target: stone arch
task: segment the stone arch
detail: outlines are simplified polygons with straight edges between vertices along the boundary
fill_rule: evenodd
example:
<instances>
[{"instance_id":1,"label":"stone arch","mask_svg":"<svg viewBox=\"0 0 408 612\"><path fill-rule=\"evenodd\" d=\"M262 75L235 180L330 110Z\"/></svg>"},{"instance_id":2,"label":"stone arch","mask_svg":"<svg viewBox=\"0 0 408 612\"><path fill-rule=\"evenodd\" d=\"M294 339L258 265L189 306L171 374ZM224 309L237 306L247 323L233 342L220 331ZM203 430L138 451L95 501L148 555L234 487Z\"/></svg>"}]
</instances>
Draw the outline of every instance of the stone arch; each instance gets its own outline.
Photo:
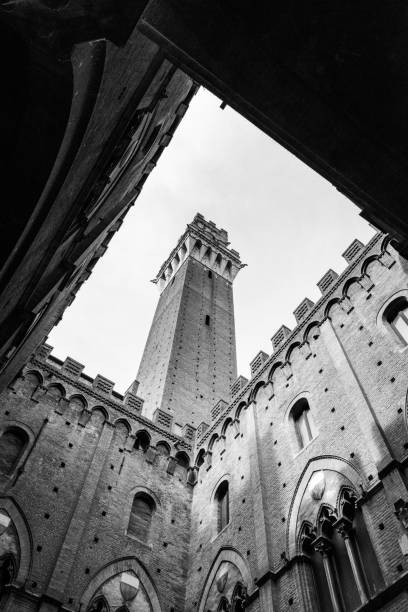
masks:
<instances>
[{"instance_id":1,"label":"stone arch","mask_svg":"<svg viewBox=\"0 0 408 612\"><path fill-rule=\"evenodd\" d=\"M218 553L213 562L207 577L201 594L198 612L205 612L205 606L208 595L218 570L223 562L228 562L236 566L240 573L243 581L248 588L248 591L252 591L254 586L250 570L245 560L235 548L231 547L222 547Z\"/></svg>"},{"instance_id":2,"label":"stone arch","mask_svg":"<svg viewBox=\"0 0 408 612\"><path fill-rule=\"evenodd\" d=\"M31 369L24 372L24 378L26 379L29 377L31 377L37 381L37 386L39 385L43 385L44 383L44 378L42 374L39 370Z\"/></svg>"},{"instance_id":3,"label":"stone arch","mask_svg":"<svg viewBox=\"0 0 408 612\"><path fill-rule=\"evenodd\" d=\"M95 414L99 413L102 414L104 421L108 421L110 420L110 416L109 413L105 407L99 405L97 406L92 407L91 412L92 414L96 413Z\"/></svg>"},{"instance_id":4,"label":"stone arch","mask_svg":"<svg viewBox=\"0 0 408 612\"><path fill-rule=\"evenodd\" d=\"M166 457L169 457L171 452L171 448L168 442L164 441L165 440L160 440L160 441L156 443L156 449L158 453Z\"/></svg>"},{"instance_id":5,"label":"stone arch","mask_svg":"<svg viewBox=\"0 0 408 612\"><path fill-rule=\"evenodd\" d=\"M151 441L151 437L149 433L148 433L146 429L140 429L142 430L138 430L135 434L135 442L134 447L138 450L142 450L145 452L150 446Z\"/></svg>"},{"instance_id":6,"label":"stone arch","mask_svg":"<svg viewBox=\"0 0 408 612\"><path fill-rule=\"evenodd\" d=\"M106 565L97 572L91 579L81 596L80 603L83 609L86 610L94 595L100 586L113 577L123 572L133 571L139 579L143 586L149 598L152 608L152 612L162 612L162 609L157 591L154 583L143 564L139 560L134 557L125 557L114 561Z\"/></svg>"},{"instance_id":7,"label":"stone arch","mask_svg":"<svg viewBox=\"0 0 408 612\"><path fill-rule=\"evenodd\" d=\"M293 557L297 552L297 547L296 534L298 515L303 496L313 473L321 471L329 470L340 474L351 483L354 488L358 491L359 485L365 480L360 473L350 462L340 457L327 455L314 458L308 461L299 479L289 508L286 535L286 545L288 558Z\"/></svg>"},{"instance_id":8,"label":"stone arch","mask_svg":"<svg viewBox=\"0 0 408 612\"><path fill-rule=\"evenodd\" d=\"M315 320L316 321L311 322L305 329L303 337L303 341L308 343L310 344L309 340L309 336L311 335L314 328L317 328L318 334L320 337L320 329L319 331L320 324L319 322Z\"/></svg>"},{"instance_id":9,"label":"stone arch","mask_svg":"<svg viewBox=\"0 0 408 612\"><path fill-rule=\"evenodd\" d=\"M337 296L328 301L324 310L324 316L325 318L328 317L330 318L330 312L333 307L340 304L341 298Z\"/></svg>"},{"instance_id":10,"label":"stone arch","mask_svg":"<svg viewBox=\"0 0 408 612\"><path fill-rule=\"evenodd\" d=\"M283 363L280 361L278 361L273 364L269 371L268 376L267 378L269 382L273 383L273 381L274 375L277 370L282 367Z\"/></svg>"},{"instance_id":11,"label":"stone arch","mask_svg":"<svg viewBox=\"0 0 408 612\"><path fill-rule=\"evenodd\" d=\"M215 443L219 438L218 434L216 433L215 433L211 436L210 440L208 444L208 451L211 451Z\"/></svg>"},{"instance_id":12,"label":"stone arch","mask_svg":"<svg viewBox=\"0 0 408 612\"><path fill-rule=\"evenodd\" d=\"M195 461L195 466L199 468L203 465L205 458L205 456L206 452L204 448L201 448L197 454Z\"/></svg>"},{"instance_id":13,"label":"stone arch","mask_svg":"<svg viewBox=\"0 0 408 612\"><path fill-rule=\"evenodd\" d=\"M14 524L19 539L20 551L20 561L16 577L14 581L15 585L19 587L23 587L28 577L31 570L32 558L32 549L33 545L31 532L27 521L22 511L13 499L9 497L0 497L0 510L4 510L10 517Z\"/></svg>"},{"instance_id":14,"label":"stone arch","mask_svg":"<svg viewBox=\"0 0 408 612\"><path fill-rule=\"evenodd\" d=\"M0 427L0 438L7 430L22 430L27 437L27 440L23 451L19 457L17 462L9 476L11 476L14 474L17 467L22 465L29 453L32 447L35 437L34 432L24 423L20 421L16 420L6 420Z\"/></svg>"},{"instance_id":15,"label":"stone arch","mask_svg":"<svg viewBox=\"0 0 408 612\"><path fill-rule=\"evenodd\" d=\"M68 399L69 403L78 406L78 408L85 409L88 407L88 403L84 396L81 394L72 394Z\"/></svg>"},{"instance_id":16,"label":"stone arch","mask_svg":"<svg viewBox=\"0 0 408 612\"><path fill-rule=\"evenodd\" d=\"M129 435L131 431L131 427L129 422L127 419L120 417L114 421L114 428L122 426L126 429L127 433L127 435Z\"/></svg>"},{"instance_id":17,"label":"stone arch","mask_svg":"<svg viewBox=\"0 0 408 612\"><path fill-rule=\"evenodd\" d=\"M186 469L190 468L190 458L188 454L184 451L178 451L175 456L175 458L178 464L182 467Z\"/></svg>"},{"instance_id":18,"label":"stone arch","mask_svg":"<svg viewBox=\"0 0 408 612\"><path fill-rule=\"evenodd\" d=\"M380 260L379 262L380 255L376 254L370 256L365 259L362 265L361 270L361 276L365 275L369 277L367 270L370 264L376 261L381 264Z\"/></svg>"},{"instance_id":19,"label":"stone arch","mask_svg":"<svg viewBox=\"0 0 408 612\"><path fill-rule=\"evenodd\" d=\"M241 412L247 408L247 403L244 401L243 401L239 403L235 412L235 419L239 419L240 417Z\"/></svg>"},{"instance_id":20,"label":"stone arch","mask_svg":"<svg viewBox=\"0 0 408 612\"><path fill-rule=\"evenodd\" d=\"M221 435L225 436L226 434L226 432L229 426L233 424L233 419L230 417L228 417L224 422L222 426L221 433Z\"/></svg>"},{"instance_id":21,"label":"stone arch","mask_svg":"<svg viewBox=\"0 0 408 612\"><path fill-rule=\"evenodd\" d=\"M342 297L350 299L348 292L352 285L356 284L359 289L363 289L359 283L360 277L350 277L344 284L342 290Z\"/></svg>"},{"instance_id":22,"label":"stone arch","mask_svg":"<svg viewBox=\"0 0 408 612\"><path fill-rule=\"evenodd\" d=\"M259 391L262 387L265 387L265 382L261 380L262 381L258 381L250 393L248 401L248 403L250 403L256 399L256 396Z\"/></svg>"},{"instance_id":23,"label":"stone arch","mask_svg":"<svg viewBox=\"0 0 408 612\"><path fill-rule=\"evenodd\" d=\"M299 341L295 341L289 346L285 356L285 362L289 363L290 365L291 361L291 358L293 351L297 348L301 346L301 342Z\"/></svg>"},{"instance_id":24,"label":"stone arch","mask_svg":"<svg viewBox=\"0 0 408 612\"><path fill-rule=\"evenodd\" d=\"M66 392L65 388L62 384L58 383L52 383L47 386L46 391L47 394L58 401L62 398L66 398Z\"/></svg>"}]
</instances>

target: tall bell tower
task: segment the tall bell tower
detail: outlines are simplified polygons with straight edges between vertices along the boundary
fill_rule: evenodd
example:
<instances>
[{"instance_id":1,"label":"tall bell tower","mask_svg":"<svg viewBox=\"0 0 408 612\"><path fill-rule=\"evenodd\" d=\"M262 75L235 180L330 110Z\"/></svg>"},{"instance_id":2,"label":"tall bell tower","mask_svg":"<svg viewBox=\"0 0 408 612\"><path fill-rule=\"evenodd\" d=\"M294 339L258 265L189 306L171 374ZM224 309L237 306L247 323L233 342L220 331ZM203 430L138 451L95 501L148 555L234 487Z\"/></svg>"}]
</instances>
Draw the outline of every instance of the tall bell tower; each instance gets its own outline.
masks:
<instances>
[{"instance_id":1,"label":"tall bell tower","mask_svg":"<svg viewBox=\"0 0 408 612\"><path fill-rule=\"evenodd\" d=\"M209 422L211 409L219 399L229 400L231 385L236 378L236 353L233 296L233 280L242 266L238 252L229 248L228 235L224 229L218 229L212 221L206 221L201 214L197 214L163 264L154 280L160 292L160 296L140 365L137 379L140 385L137 393L144 398L144 415L152 419L157 409L170 412L175 423L182 426L189 423L196 427L203 421Z\"/></svg>"}]
</instances>

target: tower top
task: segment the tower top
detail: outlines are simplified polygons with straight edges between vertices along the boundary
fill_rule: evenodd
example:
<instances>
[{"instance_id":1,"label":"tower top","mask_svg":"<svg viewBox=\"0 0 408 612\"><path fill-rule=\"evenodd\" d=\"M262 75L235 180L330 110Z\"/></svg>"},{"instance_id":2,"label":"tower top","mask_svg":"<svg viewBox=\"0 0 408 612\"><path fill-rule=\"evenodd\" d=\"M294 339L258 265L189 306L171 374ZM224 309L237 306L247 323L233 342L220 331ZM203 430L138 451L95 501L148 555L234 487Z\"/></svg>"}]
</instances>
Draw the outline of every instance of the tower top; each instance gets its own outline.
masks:
<instances>
[{"instance_id":1,"label":"tower top","mask_svg":"<svg viewBox=\"0 0 408 612\"><path fill-rule=\"evenodd\" d=\"M182 264L188 257L192 257L228 281L232 282L240 269L246 265L241 263L239 253L235 250L229 248L228 235L227 230L218 228L213 221L207 221L202 214L197 213L180 238L177 244L161 267L153 282L158 285L160 292L166 287Z\"/></svg>"}]
</instances>

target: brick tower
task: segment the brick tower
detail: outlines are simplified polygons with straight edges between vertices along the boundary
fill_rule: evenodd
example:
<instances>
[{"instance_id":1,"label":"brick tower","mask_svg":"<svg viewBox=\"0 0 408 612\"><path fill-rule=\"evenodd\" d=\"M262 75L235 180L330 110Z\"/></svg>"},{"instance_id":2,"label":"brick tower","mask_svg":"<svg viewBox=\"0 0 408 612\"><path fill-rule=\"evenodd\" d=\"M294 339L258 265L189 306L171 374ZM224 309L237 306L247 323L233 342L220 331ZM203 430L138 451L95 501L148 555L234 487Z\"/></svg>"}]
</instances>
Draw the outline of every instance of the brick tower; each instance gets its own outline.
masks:
<instances>
[{"instance_id":1,"label":"brick tower","mask_svg":"<svg viewBox=\"0 0 408 612\"><path fill-rule=\"evenodd\" d=\"M228 248L228 233L223 229L218 229L212 221L206 221L201 214L197 214L180 239L154 280L160 290L160 296L137 376L140 385L138 393L145 399L144 413L148 418L172 416L175 424L182 426L188 423L196 427L203 421L209 422L211 408L220 399L229 400L230 386L236 378L236 350L232 283L242 265L237 251Z\"/></svg>"}]
</instances>

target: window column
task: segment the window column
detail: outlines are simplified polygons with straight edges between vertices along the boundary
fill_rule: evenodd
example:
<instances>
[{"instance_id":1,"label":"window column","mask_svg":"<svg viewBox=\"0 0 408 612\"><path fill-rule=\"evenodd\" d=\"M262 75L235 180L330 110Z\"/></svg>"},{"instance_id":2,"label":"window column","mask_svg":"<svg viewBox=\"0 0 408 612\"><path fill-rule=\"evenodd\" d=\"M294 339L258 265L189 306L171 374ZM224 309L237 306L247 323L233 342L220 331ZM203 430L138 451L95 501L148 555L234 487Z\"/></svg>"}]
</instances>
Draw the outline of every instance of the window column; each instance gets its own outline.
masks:
<instances>
[{"instance_id":1,"label":"window column","mask_svg":"<svg viewBox=\"0 0 408 612\"><path fill-rule=\"evenodd\" d=\"M325 574L328 585L331 600L334 612L342 612L343 610L339 593L335 572L335 568L333 563L332 552L333 548L331 542L324 536L319 536L313 543L314 549L322 555Z\"/></svg>"},{"instance_id":2,"label":"window column","mask_svg":"<svg viewBox=\"0 0 408 612\"><path fill-rule=\"evenodd\" d=\"M344 516L334 523L334 527L339 533L344 540L352 571L362 604L368 603L368 595L365 580L356 548L352 526L352 522Z\"/></svg>"}]
</instances>

